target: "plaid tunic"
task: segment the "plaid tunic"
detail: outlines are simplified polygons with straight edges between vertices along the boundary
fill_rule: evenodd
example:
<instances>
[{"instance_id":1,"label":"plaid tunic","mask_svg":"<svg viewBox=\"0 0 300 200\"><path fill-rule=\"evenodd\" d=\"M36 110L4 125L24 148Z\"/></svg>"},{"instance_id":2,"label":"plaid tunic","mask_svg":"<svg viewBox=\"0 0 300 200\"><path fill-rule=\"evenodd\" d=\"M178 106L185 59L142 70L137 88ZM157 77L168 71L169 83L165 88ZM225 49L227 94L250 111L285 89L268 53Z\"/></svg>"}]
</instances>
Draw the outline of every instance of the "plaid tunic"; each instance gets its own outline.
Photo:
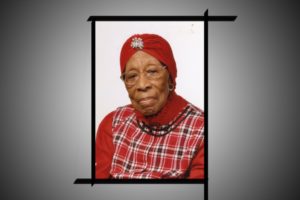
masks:
<instances>
[{"instance_id":1,"label":"plaid tunic","mask_svg":"<svg viewBox=\"0 0 300 200\"><path fill-rule=\"evenodd\" d=\"M112 128L113 143L115 148L110 173L113 178L142 178L146 179L165 178L184 178L188 176L189 171L192 160L195 156L200 146L204 141L204 113L200 110L191 104L187 104L177 117L167 125L163 127L151 129L145 124L137 120L136 116L132 107L126 106L118 108L114 114Z\"/></svg>"}]
</instances>

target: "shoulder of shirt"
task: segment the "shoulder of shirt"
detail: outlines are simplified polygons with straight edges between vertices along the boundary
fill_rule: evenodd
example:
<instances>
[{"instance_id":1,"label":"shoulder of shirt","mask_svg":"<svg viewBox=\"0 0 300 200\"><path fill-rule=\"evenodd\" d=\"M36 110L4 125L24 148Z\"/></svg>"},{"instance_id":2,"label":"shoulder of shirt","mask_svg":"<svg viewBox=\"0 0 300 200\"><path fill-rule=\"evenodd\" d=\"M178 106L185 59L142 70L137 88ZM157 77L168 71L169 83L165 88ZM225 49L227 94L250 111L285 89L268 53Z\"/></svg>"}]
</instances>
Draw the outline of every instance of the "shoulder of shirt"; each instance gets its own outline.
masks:
<instances>
[{"instance_id":1,"label":"shoulder of shirt","mask_svg":"<svg viewBox=\"0 0 300 200\"><path fill-rule=\"evenodd\" d=\"M131 104L123 106L122 107L118 107L115 111L115 113L113 119L113 124L117 124L125 120L129 117L133 115L134 113L134 109Z\"/></svg>"},{"instance_id":2,"label":"shoulder of shirt","mask_svg":"<svg viewBox=\"0 0 300 200\"><path fill-rule=\"evenodd\" d=\"M129 114L133 113L133 109L131 105L130 104L123 106L119 107L112 111L104 117L99 125L99 131L100 129L103 130L108 131L112 129L113 122L116 117L122 113L123 118L127 116L129 116Z\"/></svg>"},{"instance_id":3,"label":"shoulder of shirt","mask_svg":"<svg viewBox=\"0 0 300 200\"><path fill-rule=\"evenodd\" d=\"M111 112L104 117L100 123L98 129L98 131L104 131L109 132L109 130L111 130L113 118L115 111L113 111Z\"/></svg>"},{"instance_id":4,"label":"shoulder of shirt","mask_svg":"<svg viewBox=\"0 0 300 200\"><path fill-rule=\"evenodd\" d=\"M190 111L192 111L190 115L187 117L191 120L192 120L194 125L193 126L195 131L190 135L193 135L199 137L203 137L204 135L204 116L204 111L196 106L190 103L186 106L188 106Z\"/></svg>"},{"instance_id":5,"label":"shoulder of shirt","mask_svg":"<svg viewBox=\"0 0 300 200\"><path fill-rule=\"evenodd\" d=\"M204 117L204 111L196 106L190 103L188 103L188 106L194 111L193 114L194 115L201 116L199 117Z\"/></svg>"},{"instance_id":6,"label":"shoulder of shirt","mask_svg":"<svg viewBox=\"0 0 300 200\"><path fill-rule=\"evenodd\" d=\"M127 104L129 105L122 106L117 108L114 112L114 118L119 117L123 117L121 118L127 117L133 114L134 113L134 109L131 104Z\"/></svg>"}]
</instances>

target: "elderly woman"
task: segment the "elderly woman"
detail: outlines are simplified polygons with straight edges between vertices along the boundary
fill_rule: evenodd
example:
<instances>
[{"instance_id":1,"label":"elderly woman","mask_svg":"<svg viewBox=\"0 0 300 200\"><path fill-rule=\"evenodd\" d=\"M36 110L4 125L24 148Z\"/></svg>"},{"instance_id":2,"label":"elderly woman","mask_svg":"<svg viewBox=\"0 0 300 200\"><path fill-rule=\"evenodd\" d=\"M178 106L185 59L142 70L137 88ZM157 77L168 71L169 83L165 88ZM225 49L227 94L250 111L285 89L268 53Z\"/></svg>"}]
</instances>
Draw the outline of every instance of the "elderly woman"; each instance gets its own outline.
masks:
<instances>
[{"instance_id":1,"label":"elderly woman","mask_svg":"<svg viewBox=\"0 0 300 200\"><path fill-rule=\"evenodd\" d=\"M176 65L170 45L165 39L157 35L151 34L138 34L130 37L124 44L121 51L120 58L121 78L123 81L129 96L131 104L118 108L106 116L101 122L97 131L96 146L96 178L135 179L160 179L189 178L204 179L204 113L199 109L175 93L176 80L177 72Z\"/></svg>"}]
</instances>

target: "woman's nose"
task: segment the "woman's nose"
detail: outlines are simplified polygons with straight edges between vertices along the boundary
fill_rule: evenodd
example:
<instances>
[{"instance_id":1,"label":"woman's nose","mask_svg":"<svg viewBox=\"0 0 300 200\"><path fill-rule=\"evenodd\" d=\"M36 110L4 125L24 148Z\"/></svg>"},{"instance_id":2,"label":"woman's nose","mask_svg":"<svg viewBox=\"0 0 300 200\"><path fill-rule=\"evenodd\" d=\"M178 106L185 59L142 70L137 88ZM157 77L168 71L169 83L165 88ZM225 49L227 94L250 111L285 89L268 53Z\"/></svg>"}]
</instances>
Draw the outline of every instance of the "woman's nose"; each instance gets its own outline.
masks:
<instances>
[{"instance_id":1,"label":"woman's nose","mask_svg":"<svg viewBox=\"0 0 300 200\"><path fill-rule=\"evenodd\" d=\"M136 85L138 90L144 90L142 91L149 89L151 87L151 83L150 82L147 78L143 73L141 73L139 79L137 81Z\"/></svg>"}]
</instances>

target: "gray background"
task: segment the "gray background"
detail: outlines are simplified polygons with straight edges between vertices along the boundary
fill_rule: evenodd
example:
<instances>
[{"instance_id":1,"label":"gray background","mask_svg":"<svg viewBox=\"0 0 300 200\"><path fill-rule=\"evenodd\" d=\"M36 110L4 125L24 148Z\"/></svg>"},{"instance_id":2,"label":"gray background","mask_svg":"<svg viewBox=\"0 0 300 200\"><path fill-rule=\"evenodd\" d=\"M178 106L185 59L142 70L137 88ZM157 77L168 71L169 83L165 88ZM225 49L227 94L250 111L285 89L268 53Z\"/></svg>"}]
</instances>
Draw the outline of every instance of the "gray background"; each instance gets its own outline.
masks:
<instances>
[{"instance_id":1,"label":"gray background","mask_svg":"<svg viewBox=\"0 0 300 200\"><path fill-rule=\"evenodd\" d=\"M0 1L0 25L1 77L0 81L1 95L1 146L1 176L0 199L173 199L201 199L202 186L196 185L99 185L92 187L88 185L74 185L73 181L78 177L88 177L90 173L90 74L91 70L90 23L85 20L91 15L201 15L208 7L210 15L238 15L236 22L213 22L209 24L209 188L210 200L260 199L300 199L298 186L299 172L299 124L299 69L299 5L292 3L269 1L240 1L152 0L128 1L104 0L94 1Z\"/></svg>"}]
</instances>

